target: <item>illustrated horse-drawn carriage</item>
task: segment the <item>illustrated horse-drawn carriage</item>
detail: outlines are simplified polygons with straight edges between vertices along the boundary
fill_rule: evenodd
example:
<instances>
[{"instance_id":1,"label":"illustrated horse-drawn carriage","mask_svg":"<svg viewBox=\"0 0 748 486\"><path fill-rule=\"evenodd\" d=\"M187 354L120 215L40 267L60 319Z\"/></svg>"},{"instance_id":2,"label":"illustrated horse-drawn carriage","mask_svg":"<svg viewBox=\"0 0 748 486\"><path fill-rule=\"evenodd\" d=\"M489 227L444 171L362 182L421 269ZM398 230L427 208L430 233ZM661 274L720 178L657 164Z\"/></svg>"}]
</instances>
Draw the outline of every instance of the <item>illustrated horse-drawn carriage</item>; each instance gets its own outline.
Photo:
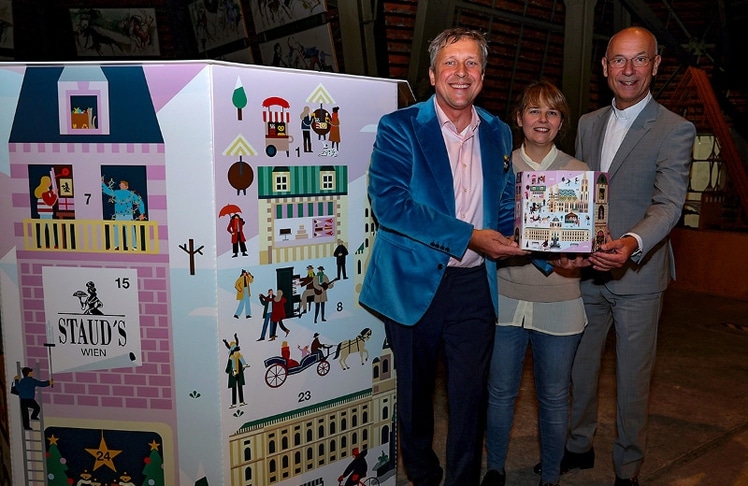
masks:
<instances>
[{"instance_id":1,"label":"illustrated horse-drawn carriage","mask_svg":"<svg viewBox=\"0 0 748 486\"><path fill-rule=\"evenodd\" d=\"M326 346L317 351L309 354L301 358L300 362L287 359L282 356L274 356L266 359L264 362L266 368L265 377L265 381L268 386L272 388L279 388L286 380L287 376L299 373L315 365L318 376L324 376L330 371L330 363L326 360L329 355L329 350Z\"/></svg>"}]
</instances>

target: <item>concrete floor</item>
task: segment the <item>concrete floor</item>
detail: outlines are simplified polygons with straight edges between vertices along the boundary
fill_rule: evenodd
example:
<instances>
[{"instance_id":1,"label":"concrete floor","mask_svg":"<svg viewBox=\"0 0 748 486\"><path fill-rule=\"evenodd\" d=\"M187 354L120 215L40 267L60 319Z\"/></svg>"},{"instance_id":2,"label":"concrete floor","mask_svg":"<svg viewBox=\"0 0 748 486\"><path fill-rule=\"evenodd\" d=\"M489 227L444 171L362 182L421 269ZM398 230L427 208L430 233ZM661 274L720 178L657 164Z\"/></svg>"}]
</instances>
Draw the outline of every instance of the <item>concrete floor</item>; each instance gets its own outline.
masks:
<instances>
[{"instance_id":1,"label":"concrete floor","mask_svg":"<svg viewBox=\"0 0 748 486\"><path fill-rule=\"evenodd\" d=\"M658 340L658 355L652 386L647 452L640 476L640 484L654 486L726 486L748 485L748 302L671 289L666 293ZM561 478L561 485L574 486L612 485L614 481L611 453L615 429L615 407L614 338L612 332L604 358L600 389L599 425L595 443L597 460L594 469L570 471ZM507 485L537 485L540 478L531 471L539 456L535 401L530 362L527 358L507 462ZM436 426L435 449L444 466L444 442L446 430L446 405L443 391L436 396L436 414L441 417ZM398 470L397 486L409 485L401 465Z\"/></svg>"}]
</instances>

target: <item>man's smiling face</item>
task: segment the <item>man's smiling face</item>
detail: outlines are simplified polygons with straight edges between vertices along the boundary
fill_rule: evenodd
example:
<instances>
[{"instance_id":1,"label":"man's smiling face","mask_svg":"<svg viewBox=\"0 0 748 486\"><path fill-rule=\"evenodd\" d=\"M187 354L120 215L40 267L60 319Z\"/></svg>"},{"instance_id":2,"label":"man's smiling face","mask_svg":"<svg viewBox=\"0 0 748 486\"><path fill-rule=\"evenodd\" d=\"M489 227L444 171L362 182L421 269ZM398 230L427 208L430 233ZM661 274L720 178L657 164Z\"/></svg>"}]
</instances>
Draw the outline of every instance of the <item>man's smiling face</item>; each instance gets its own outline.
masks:
<instances>
[{"instance_id":1,"label":"man's smiling face","mask_svg":"<svg viewBox=\"0 0 748 486\"><path fill-rule=\"evenodd\" d=\"M435 87L437 101L449 118L454 120L460 112L471 109L473 103L482 88L484 74L482 66L482 55L478 42L471 39L463 39L444 46L437 55L433 68L428 69L431 85Z\"/></svg>"}]
</instances>

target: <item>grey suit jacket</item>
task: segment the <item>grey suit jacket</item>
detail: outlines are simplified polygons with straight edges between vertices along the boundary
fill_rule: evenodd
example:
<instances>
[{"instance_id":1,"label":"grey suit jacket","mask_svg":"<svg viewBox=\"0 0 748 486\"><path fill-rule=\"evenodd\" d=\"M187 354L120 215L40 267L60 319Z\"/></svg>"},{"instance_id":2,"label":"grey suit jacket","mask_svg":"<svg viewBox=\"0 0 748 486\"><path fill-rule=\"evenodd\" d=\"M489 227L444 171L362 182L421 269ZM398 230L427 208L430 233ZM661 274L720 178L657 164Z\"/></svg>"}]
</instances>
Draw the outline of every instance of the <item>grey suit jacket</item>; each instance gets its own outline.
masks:
<instances>
[{"instance_id":1,"label":"grey suit jacket","mask_svg":"<svg viewBox=\"0 0 748 486\"><path fill-rule=\"evenodd\" d=\"M626 135L610 166L609 205L608 222L612 237L616 239L629 231L642 237L642 256L631 259L622 268L609 272L586 271L581 285L604 284L615 294L651 293L665 290L671 278L676 278L668 235L679 220L687 192L694 139L697 131L692 123L670 111L652 99L636 119ZM587 163L591 170L600 170L602 145L612 106L608 106L582 116L579 122L576 143L576 157Z\"/></svg>"}]
</instances>

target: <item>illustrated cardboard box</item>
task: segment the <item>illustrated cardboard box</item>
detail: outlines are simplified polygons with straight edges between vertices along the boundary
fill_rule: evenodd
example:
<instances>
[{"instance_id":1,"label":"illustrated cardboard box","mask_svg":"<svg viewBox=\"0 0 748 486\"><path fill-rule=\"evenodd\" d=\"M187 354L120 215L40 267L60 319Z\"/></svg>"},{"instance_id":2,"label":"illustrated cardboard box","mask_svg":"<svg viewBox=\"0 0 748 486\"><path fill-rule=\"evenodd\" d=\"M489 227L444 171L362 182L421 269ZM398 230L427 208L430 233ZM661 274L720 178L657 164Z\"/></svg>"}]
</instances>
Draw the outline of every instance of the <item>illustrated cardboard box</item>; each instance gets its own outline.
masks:
<instances>
[{"instance_id":1,"label":"illustrated cardboard box","mask_svg":"<svg viewBox=\"0 0 748 486\"><path fill-rule=\"evenodd\" d=\"M208 61L181 62L21 64L4 62L0 69L3 108L0 112L0 302L6 381L29 366L37 380L54 379L54 386L35 389L42 414L25 429L18 397L0 390L10 420L1 427L2 443L10 445L12 484L36 485L101 484L289 486L335 483L357 454L366 453L370 484L396 484L395 370L382 323L357 304L376 229L366 195L368 163L379 117L398 108L399 81Z\"/></svg>"},{"instance_id":2,"label":"illustrated cardboard box","mask_svg":"<svg viewBox=\"0 0 748 486\"><path fill-rule=\"evenodd\" d=\"M527 171L517 173L515 191L515 238L523 249L534 251L587 253L596 251L604 241L608 212L608 176L606 172L586 171Z\"/></svg>"}]
</instances>

